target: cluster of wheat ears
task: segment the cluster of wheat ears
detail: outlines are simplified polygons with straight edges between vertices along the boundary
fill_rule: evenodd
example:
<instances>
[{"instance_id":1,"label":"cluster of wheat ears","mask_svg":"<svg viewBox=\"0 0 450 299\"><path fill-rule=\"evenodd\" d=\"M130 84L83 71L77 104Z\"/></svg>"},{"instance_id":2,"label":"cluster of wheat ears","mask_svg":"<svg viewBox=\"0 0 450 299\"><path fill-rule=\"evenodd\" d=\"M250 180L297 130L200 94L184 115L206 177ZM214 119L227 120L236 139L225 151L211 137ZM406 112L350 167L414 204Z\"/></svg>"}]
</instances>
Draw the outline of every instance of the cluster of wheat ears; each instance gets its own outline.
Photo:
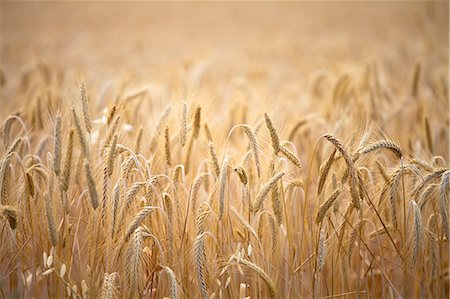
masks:
<instances>
[{"instance_id":1,"label":"cluster of wheat ears","mask_svg":"<svg viewBox=\"0 0 450 299\"><path fill-rule=\"evenodd\" d=\"M143 105L152 102L150 88L130 89L119 87L113 98L108 92L94 93L84 81L75 82L77 93L69 99L61 96L63 87L47 67L42 67L20 78L15 100L19 109L2 120L0 143L0 297L153 298L267 298L408 297L417 296L445 298L449 295L449 220L448 201L450 170L448 163L448 115L437 112L448 104L448 84L442 77L423 83L418 64L401 100L394 100L370 66L361 80L345 74L337 77L331 91L324 96L319 79L312 83L311 96L321 99L321 115L303 115L288 118L238 101L223 104L231 111L229 116L213 109L208 112L194 98L175 101L166 106L150 106L159 117L148 117ZM400 130L401 139L394 141L384 130ZM331 132L323 131L324 122L336 124ZM337 121L332 112L339 108L344 119Z\"/></svg>"}]
</instances>

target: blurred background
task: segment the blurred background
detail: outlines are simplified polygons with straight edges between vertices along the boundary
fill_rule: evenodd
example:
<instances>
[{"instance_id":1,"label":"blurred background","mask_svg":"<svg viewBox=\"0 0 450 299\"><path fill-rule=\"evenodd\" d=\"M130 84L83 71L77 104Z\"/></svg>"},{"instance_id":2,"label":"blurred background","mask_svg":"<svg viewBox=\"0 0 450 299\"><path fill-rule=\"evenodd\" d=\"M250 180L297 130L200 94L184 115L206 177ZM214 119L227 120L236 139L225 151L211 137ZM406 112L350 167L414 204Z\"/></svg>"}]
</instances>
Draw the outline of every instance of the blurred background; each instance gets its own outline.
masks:
<instances>
[{"instance_id":1,"label":"blurred background","mask_svg":"<svg viewBox=\"0 0 450 299\"><path fill-rule=\"evenodd\" d=\"M12 75L23 70L29 64L38 61L69 71L83 72L86 77L95 78L121 75L131 70L154 77L173 77L175 72L203 67L207 76L249 76L254 80L291 80L300 84L313 71L323 68L334 70L342 67L359 66L375 61L381 64L387 72L401 78L409 75L415 63L427 58L427 63L436 64L447 63L449 35L448 28L448 1L436 2L381 1L369 2L338 2L256 3L234 2L205 3L197 2L165 3L129 2L1 2L1 65L5 73Z\"/></svg>"}]
</instances>

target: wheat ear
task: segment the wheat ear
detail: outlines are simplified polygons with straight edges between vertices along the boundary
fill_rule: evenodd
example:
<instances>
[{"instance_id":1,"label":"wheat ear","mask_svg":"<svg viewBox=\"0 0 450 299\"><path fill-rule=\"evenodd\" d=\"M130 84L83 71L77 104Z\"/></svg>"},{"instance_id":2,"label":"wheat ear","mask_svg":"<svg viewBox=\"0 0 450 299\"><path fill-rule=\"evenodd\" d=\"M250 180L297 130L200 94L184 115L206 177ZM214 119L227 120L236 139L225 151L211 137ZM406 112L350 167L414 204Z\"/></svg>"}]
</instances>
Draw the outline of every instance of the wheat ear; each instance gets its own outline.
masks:
<instances>
[{"instance_id":1,"label":"wheat ear","mask_svg":"<svg viewBox=\"0 0 450 299\"><path fill-rule=\"evenodd\" d=\"M61 115L58 111L55 121L54 143L54 148L53 165L53 169L56 175L59 175L60 171L61 161Z\"/></svg>"},{"instance_id":2,"label":"wheat ear","mask_svg":"<svg viewBox=\"0 0 450 299\"><path fill-rule=\"evenodd\" d=\"M118 273L110 273L112 274L105 273L103 281L102 286L99 297L102 299L113 299L118 297L117 294L117 290L115 286L115 281L118 276Z\"/></svg>"},{"instance_id":3,"label":"wheat ear","mask_svg":"<svg viewBox=\"0 0 450 299\"><path fill-rule=\"evenodd\" d=\"M242 216L232 205L230 208L230 209L232 213L236 218L247 230L252 236L254 236L257 241L260 242L258 235L254 229Z\"/></svg>"},{"instance_id":4,"label":"wheat ear","mask_svg":"<svg viewBox=\"0 0 450 299\"><path fill-rule=\"evenodd\" d=\"M19 211L16 207L5 205L0 205L0 216L7 219L10 226L12 230L16 229L17 225L17 222Z\"/></svg>"},{"instance_id":5,"label":"wheat ear","mask_svg":"<svg viewBox=\"0 0 450 299\"><path fill-rule=\"evenodd\" d=\"M165 134L164 132L165 140L165 158L166 164L168 167L169 169L171 166L171 157L170 142L169 131L169 127L167 124L165 127Z\"/></svg>"},{"instance_id":6,"label":"wheat ear","mask_svg":"<svg viewBox=\"0 0 450 299\"><path fill-rule=\"evenodd\" d=\"M277 298L277 295L274 282L272 280L260 267L253 263L247 260L242 258L235 255L234 255L229 259L235 261L238 263L248 267L256 273L257 273L260 278L262 278L269 288L269 292L270 298Z\"/></svg>"},{"instance_id":7,"label":"wheat ear","mask_svg":"<svg viewBox=\"0 0 450 299\"><path fill-rule=\"evenodd\" d=\"M220 174L220 170L217 153L213 143L211 140L208 144L209 148L210 155L212 160L213 164L214 175L218 178Z\"/></svg>"},{"instance_id":8,"label":"wheat ear","mask_svg":"<svg viewBox=\"0 0 450 299\"><path fill-rule=\"evenodd\" d=\"M280 198L282 195L280 191L281 190L283 190L283 186L279 187L280 182L276 182L271 192L272 204L272 208L275 215L277 219L277 222L280 226L283 221L283 206Z\"/></svg>"},{"instance_id":9,"label":"wheat ear","mask_svg":"<svg viewBox=\"0 0 450 299\"><path fill-rule=\"evenodd\" d=\"M290 150L286 147L286 146L282 145L280 147L280 152L292 163L296 166L301 169L302 167L300 159Z\"/></svg>"},{"instance_id":10,"label":"wheat ear","mask_svg":"<svg viewBox=\"0 0 450 299\"><path fill-rule=\"evenodd\" d=\"M139 280L142 267L141 262L142 251L144 242L144 230L142 227L138 227L129 235L133 234L133 238L128 247L126 254L126 261L125 272L129 289L128 288L129 298L134 298L137 291L139 287Z\"/></svg>"},{"instance_id":11,"label":"wheat ear","mask_svg":"<svg viewBox=\"0 0 450 299\"><path fill-rule=\"evenodd\" d=\"M277 154L280 152L280 142L278 134L268 114L266 113L265 112L264 116L266 123L266 125L269 131L272 142L273 150L274 148L274 153Z\"/></svg>"},{"instance_id":12,"label":"wheat ear","mask_svg":"<svg viewBox=\"0 0 450 299\"><path fill-rule=\"evenodd\" d=\"M353 204L358 210L360 206L360 201L358 193L356 187L356 172L353 161L347 151L344 147L339 139L330 134L326 134L322 136L322 137L326 139L330 142L337 148L344 158L345 162L346 162L350 177L349 183L350 187L350 192Z\"/></svg>"},{"instance_id":13,"label":"wheat ear","mask_svg":"<svg viewBox=\"0 0 450 299\"><path fill-rule=\"evenodd\" d=\"M338 197L340 193L340 190L338 189L339 190L335 190L331 196L319 207L316 217L315 221L317 222L315 223L321 223L323 220L328 210L333 204Z\"/></svg>"},{"instance_id":14,"label":"wheat ear","mask_svg":"<svg viewBox=\"0 0 450 299\"><path fill-rule=\"evenodd\" d=\"M61 180L61 190L63 191L67 191L68 189L70 179L72 163L73 145L73 138L74 132L73 128L71 128L68 135L66 144L66 149L64 163Z\"/></svg>"},{"instance_id":15,"label":"wheat ear","mask_svg":"<svg viewBox=\"0 0 450 299\"><path fill-rule=\"evenodd\" d=\"M112 140L114 136L118 130L120 118L121 118L120 115L116 117L115 116L113 124L107 135L107 136L100 150L100 155L102 158L104 154L106 149L109 147Z\"/></svg>"},{"instance_id":16,"label":"wheat ear","mask_svg":"<svg viewBox=\"0 0 450 299\"><path fill-rule=\"evenodd\" d=\"M197 276L199 283L201 297L204 299L209 299L207 288L206 280L205 276L206 268L205 270L206 256L204 243L204 239L206 232L204 232L196 237L194 244L194 259L196 268Z\"/></svg>"},{"instance_id":17,"label":"wheat ear","mask_svg":"<svg viewBox=\"0 0 450 299\"><path fill-rule=\"evenodd\" d=\"M448 170L442 175L441 182L439 186L439 209L442 219L442 223L445 235L446 235L448 241L449 239L450 241L450 234L448 210L448 196L449 188L450 170Z\"/></svg>"},{"instance_id":18,"label":"wheat ear","mask_svg":"<svg viewBox=\"0 0 450 299\"><path fill-rule=\"evenodd\" d=\"M249 139L250 147L252 151L254 159L258 177L262 176L261 175L261 168L259 154L259 147L255 133L251 127L247 125L242 124L238 126L242 128L243 128L244 131Z\"/></svg>"},{"instance_id":19,"label":"wheat ear","mask_svg":"<svg viewBox=\"0 0 450 299\"><path fill-rule=\"evenodd\" d=\"M429 219L427 225L427 229L426 231L428 239L428 248L430 253L430 257L432 266L431 278L433 279L437 277L436 276L439 270L440 266L440 262L439 257L440 257L439 248L439 244L437 234L435 233L437 230L437 222L439 215L437 214L432 214Z\"/></svg>"},{"instance_id":20,"label":"wheat ear","mask_svg":"<svg viewBox=\"0 0 450 299\"><path fill-rule=\"evenodd\" d=\"M111 222L111 238L114 238L115 231L116 227L117 215L119 208L121 195L120 197L120 180L118 180L115 185L113 189L113 199L112 203Z\"/></svg>"},{"instance_id":21,"label":"wheat ear","mask_svg":"<svg viewBox=\"0 0 450 299\"><path fill-rule=\"evenodd\" d=\"M166 211L168 219L167 218L166 225L166 231L168 243L168 261L170 265L172 263L173 251L173 245L174 234L173 230L174 216L174 211L172 199L168 193L163 193L164 209Z\"/></svg>"},{"instance_id":22,"label":"wheat ear","mask_svg":"<svg viewBox=\"0 0 450 299\"><path fill-rule=\"evenodd\" d=\"M395 154L398 159L402 158L403 154L401 147L394 142L390 140L381 140L365 147L356 153L356 155L353 160L355 161L360 158L360 157L380 149L386 149L390 151Z\"/></svg>"},{"instance_id":23,"label":"wheat ear","mask_svg":"<svg viewBox=\"0 0 450 299\"><path fill-rule=\"evenodd\" d=\"M327 252L326 243L326 234L324 229L322 228L320 232L318 248L318 255L317 259L318 273L319 276L321 272L322 272L325 261L326 256Z\"/></svg>"},{"instance_id":24,"label":"wheat ear","mask_svg":"<svg viewBox=\"0 0 450 299\"><path fill-rule=\"evenodd\" d=\"M53 210L53 206L51 196L48 192L45 192L44 194L46 211L48 230L51 242L53 247L55 247L57 243L58 237L54 216Z\"/></svg>"},{"instance_id":25,"label":"wheat ear","mask_svg":"<svg viewBox=\"0 0 450 299\"><path fill-rule=\"evenodd\" d=\"M194 115L193 130L193 138L196 139L198 138L200 130L201 122L201 107L197 107L197 108Z\"/></svg>"},{"instance_id":26,"label":"wheat ear","mask_svg":"<svg viewBox=\"0 0 450 299\"><path fill-rule=\"evenodd\" d=\"M1 162L0 169L0 204L7 204L8 202L8 192L7 188L10 177L9 172L10 174L10 167L11 155L7 155Z\"/></svg>"},{"instance_id":27,"label":"wheat ear","mask_svg":"<svg viewBox=\"0 0 450 299\"><path fill-rule=\"evenodd\" d=\"M177 299L179 291L178 290L178 284L176 278L176 276L173 270L166 266L161 267L164 269L167 274L169 280L170 288L170 299Z\"/></svg>"},{"instance_id":28,"label":"wheat ear","mask_svg":"<svg viewBox=\"0 0 450 299\"><path fill-rule=\"evenodd\" d=\"M196 212L197 207L197 203L198 193L200 189L203 179L209 175L209 174L205 172L203 173L202 173L196 177L192 185L190 194L191 206L193 211Z\"/></svg>"},{"instance_id":29,"label":"wheat ear","mask_svg":"<svg viewBox=\"0 0 450 299\"><path fill-rule=\"evenodd\" d=\"M197 231L197 235L204 233L205 223L207 216L209 215L210 209L207 202L206 201L202 203L198 209L196 218L195 222Z\"/></svg>"},{"instance_id":30,"label":"wheat ear","mask_svg":"<svg viewBox=\"0 0 450 299\"><path fill-rule=\"evenodd\" d=\"M280 172L276 174L270 179L270 180L266 182L260 190L257 196L256 197L255 202L252 208L252 212L256 212L260 210L263 202L270 190L276 185L278 181L285 174L284 172Z\"/></svg>"},{"instance_id":31,"label":"wheat ear","mask_svg":"<svg viewBox=\"0 0 450 299\"><path fill-rule=\"evenodd\" d=\"M135 148L134 152L139 154L141 145L143 133L143 128L142 124L139 128L135 143Z\"/></svg>"},{"instance_id":32,"label":"wheat ear","mask_svg":"<svg viewBox=\"0 0 450 299\"><path fill-rule=\"evenodd\" d=\"M73 109L71 109L75 127L79 140L84 156L84 157L88 159L90 155L89 150L89 146L86 140L85 134L82 128L81 123L77 114L74 107L71 108Z\"/></svg>"},{"instance_id":33,"label":"wheat ear","mask_svg":"<svg viewBox=\"0 0 450 299\"><path fill-rule=\"evenodd\" d=\"M420 210L417 204L414 200L411 200L410 205L413 211L413 220L414 218L413 225L413 239L410 251L411 251L410 269L411 268L413 268L416 264L421 248L423 239L423 231L422 218Z\"/></svg>"},{"instance_id":34,"label":"wheat ear","mask_svg":"<svg viewBox=\"0 0 450 299\"><path fill-rule=\"evenodd\" d=\"M322 191L326 181L328 175L332 165L336 153L336 149L334 149L332 153L330 155L323 167L321 167L320 175L319 180L318 186L318 190L317 194L320 195Z\"/></svg>"},{"instance_id":35,"label":"wheat ear","mask_svg":"<svg viewBox=\"0 0 450 299\"><path fill-rule=\"evenodd\" d=\"M225 191L227 180L228 165L229 161L229 156L226 156L222 164L222 168L220 174L220 180L219 201L219 220L222 219L224 211L225 199Z\"/></svg>"},{"instance_id":36,"label":"wheat ear","mask_svg":"<svg viewBox=\"0 0 450 299\"><path fill-rule=\"evenodd\" d=\"M180 132L180 141L181 147L184 147L186 142L187 130L187 103L185 102L183 102L182 118Z\"/></svg>"},{"instance_id":37,"label":"wheat ear","mask_svg":"<svg viewBox=\"0 0 450 299\"><path fill-rule=\"evenodd\" d=\"M89 161L86 159L84 159L84 166L87 183L88 185L91 202L91 204L94 210L98 207L99 203L98 199L98 195L95 181L92 174Z\"/></svg>"},{"instance_id":38,"label":"wheat ear","mask_svg":"<svg viewBox=\"0 0 450 299\"><path fill-rule=\"evenodd\" d=\"M151 206L144 206L140 211L133 219L130 223L126 231L125 236L125 240L128 240L129 238L135 231L141 223L149 214L155 210L155 207Z\"/></svg>"},{"instance_id":39,"label":"wheat ear","mask_svg":"<svg viewBox=\"0 0 450 299\"><path fill-rule=\"evenodd\" d=\"M85 127L88 134L90 134L92 127L90 114L89 109L89 105L88 98L86 90L85 82L81 80L80 85L80 92L82 104L83 116Z\"/></svg>"}]
</instances>

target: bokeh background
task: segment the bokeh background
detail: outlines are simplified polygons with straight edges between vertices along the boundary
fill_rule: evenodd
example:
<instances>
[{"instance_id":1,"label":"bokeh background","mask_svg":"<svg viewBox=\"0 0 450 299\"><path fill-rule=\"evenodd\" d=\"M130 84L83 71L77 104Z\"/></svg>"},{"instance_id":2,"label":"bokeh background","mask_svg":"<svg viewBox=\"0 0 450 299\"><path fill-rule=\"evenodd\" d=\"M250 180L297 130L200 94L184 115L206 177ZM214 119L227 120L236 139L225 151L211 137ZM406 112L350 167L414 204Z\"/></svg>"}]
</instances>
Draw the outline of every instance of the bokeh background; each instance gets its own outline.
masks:
<instances>
[{"instance_id":1,"label":"bokeh background","mask_svg":"<svg viewBox=\"0 0 450 299\"><path fill-rule=\"evenodd\" d=\"M209 78L228 76L248 76L256 81L270 82L280 80L302 84L313 71L323 68L336 71L340 67L359 66L375 61L384 67L386 74L401 80L409 76L415 63L426 59L431 64L447 63L449 35L448 26L448 1L437 2L387 1L359 2L354 1L338 2L255 3L233 2L204 3L200 2L164 3L140 2L31 2L1 1L1 62L4 73L13 75L23 70L27 65L39 61L70 71L82 71L85 76L91 79L118 76L133 70L154 79L174 76L174 72L192 71L196 68L205 68L203 75Z\"/></svg>"}]
</instances>

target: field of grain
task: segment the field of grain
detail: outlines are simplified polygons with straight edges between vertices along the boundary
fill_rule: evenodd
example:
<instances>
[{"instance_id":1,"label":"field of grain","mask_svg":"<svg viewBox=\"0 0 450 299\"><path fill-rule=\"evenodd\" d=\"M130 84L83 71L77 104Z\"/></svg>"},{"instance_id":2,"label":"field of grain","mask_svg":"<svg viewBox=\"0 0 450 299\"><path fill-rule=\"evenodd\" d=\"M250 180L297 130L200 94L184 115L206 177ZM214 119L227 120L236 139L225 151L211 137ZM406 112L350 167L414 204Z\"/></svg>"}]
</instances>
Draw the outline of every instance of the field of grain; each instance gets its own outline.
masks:
<instances>
[{"instance_id":1,"label":"field of grain","mask_svg":"<svg viewBox=\"0 0 450 299\"><path fill-rule=\"evenodd\" d=\"M404 2L298 2L294 3L244 2L0 2L0 298L440 298L449 297L449 196L450 192L449 113L449 2Z\"/></svg>"}]
</instances>

